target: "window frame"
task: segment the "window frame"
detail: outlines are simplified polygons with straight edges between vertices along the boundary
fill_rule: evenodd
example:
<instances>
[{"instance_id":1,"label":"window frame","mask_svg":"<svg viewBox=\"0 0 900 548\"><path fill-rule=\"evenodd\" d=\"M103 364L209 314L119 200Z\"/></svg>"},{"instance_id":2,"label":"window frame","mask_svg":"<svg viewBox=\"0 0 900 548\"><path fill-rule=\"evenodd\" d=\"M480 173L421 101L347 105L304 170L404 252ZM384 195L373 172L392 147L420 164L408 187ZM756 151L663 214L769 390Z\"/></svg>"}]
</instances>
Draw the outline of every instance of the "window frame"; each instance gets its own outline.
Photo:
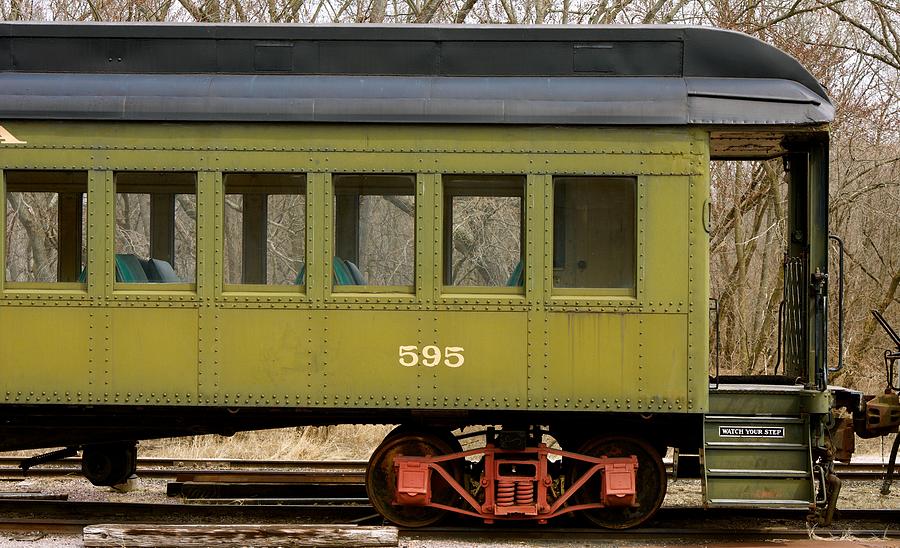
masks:
<instances>
[{"instance_id":1,"label":"window frame","mask_svg":"<svg viewBox=\"0 0 900 548\"><path fill-rule=\"evenodd\" d=\"M533 268L527 261L529 245L528 239L529 197L532 173L465 173L443 172L436 175L439 184L437 210L439 214L434 218L439 234L440 259L435 266L435 277L442 296L447 302L456 302L467 297L473 297L481 301L501 299L497 304L519 304L524 302L526 293L530 291L528 282L529 268ZM454 285L446 283L448 271L447 263L451 256L452 238L451 233L452 227L447 222L447 217L452 208L452 199L457 196L470 197L511 197L520 199L519 257L523 265L523 282L522 286ZM513 187L512 183L521 181L521 193L511 191L505 192L478 192L462 190L449 192L446 183L454 178L460 180L484 178L507 179L508 186Z\"/></svg>"},{"instance_id":2,"label":"window frame","mask_svg":"<svg viewBox=\"0 0 900 548\"><path fill-rule=\"evenodd\" d=\"M421 265L420 255L421 251L420 231L424 228L421 223L423 207L422 174L408 171L383 171L375 172L359 170L334 170L324 174L323 196L324 214L323 228L326 232L324 236L324 261L326 284L326 298L339 302L384 302L407 303L414 302L421 289L418 282ZM336 214L337 198L335 176L360 176L411 177L413 184L412 193L407 195L413 198L415 215L413 219L413 264L412 283L407 285L335 285L332 272L337 236ZM381 196L385 195L375 192L360 194Z\"/></svg>"},{"instance_id":3,"label":"window frame","mask_svg":"<svg viewBox=\"0 0 900 548\"><path fill-rule=\"evenodd\" d=\"M107 257L108 271L113 278L106 283L111 284L113 296L138 297L144 295L172 294L197 297L203 256L201 233L202 229L202 201L201 185L203 172L195 170L112 169L108 170L111 186L111 197L109 211ZM117 281L115 261L116 251L116 218L117 212L116 199L119 193L117 177L119 173L138 174L180 174L193 176L196 214L194 241L195 250L194 257L194 281L178 283L130 283ZM122 192L122 194L148 194L152 196L153 192Z\"/></svg>"},{"instance_id":4,"label":"window frame","mask_svg":"<svg viewBox=\"0 0 900 548\"><path fill-rule=\"evenodd\" d=\"M305 223L303 240L304 244L304 262L307 267L312 264L312 215L311 199L312 173L304 171L271 171L245 170L217 171L217 181L216 190L221 199L217 201L216 210L222 220L216 224L217 236L222 245L217 245L215 251L221 258L217 263L217 270L216 275L220 281L218 285L221 289L216 292L227 297L250 297L256 294L264 294L294 299L298 297L304 298L308 291L309 267L306 273L303 284L291 284L245 283L233 284L225 282L225 219L226 197L230 194L226 185L226 176L230 174L245 175L304 175L303 194L296 194L304 196L304 210ZM276 194L290 196L295 194Z\"/></svg>"},{"instance_id":5,"label":"window frame","mask_svg":"<svg viewBox=\"0 0 900 548\"><path fill-rule=\"evenodd\" d=\"M549 284L549 305L576 306L597 306L640 307L644 293L645 264L643 259L645 251L645 211L647 196L646 192L647 180L643 174L631 174L592 172L582 173L555 173L548 176L546 197L547 201L545 218L547 241L547 255L544 260L545 278ZM633 288L573 288L557 287L553 282L554 268L555 220L555 178L579 178L633 179L635 183L635 263L634 268L635 282Z\"/></svg>"},{"instance_id":6,"label":"window frame","mask_svg":"<svg viewBox=\"0 0 900 548\"><path fill-rule=\"evenodd\" d=\"M78 174L83 174L84 180L83 200L85 205L81 222L84 234L81 245L84 251L81 261L85 269L90 259L90 236L88 232L90 225L90 204L92 199L91 180L91 171L86 169L67 169L59 168L31 169L13 168L11 169L0 169L0 197L2 197L2 213L0 213L0 291L12 295L27 294L38 295L42 294L63 295L85 298L88 292L88 286L90 282L89 273L84 282L77 281L13 281L6 278L7 253L6 242L7 211L9 186L8 181L8 172L60 173L73 178ZM34 193L49 192L56 193L58 198L61 192L57 190L43 191L39 190ZM57 245L57 261L59 261L60 249ZM14 190L11 192L30 192ZM68 182L73 186L78 183ZM60 183L64 186L68 183Z\"/></svg>"}]
</instances>

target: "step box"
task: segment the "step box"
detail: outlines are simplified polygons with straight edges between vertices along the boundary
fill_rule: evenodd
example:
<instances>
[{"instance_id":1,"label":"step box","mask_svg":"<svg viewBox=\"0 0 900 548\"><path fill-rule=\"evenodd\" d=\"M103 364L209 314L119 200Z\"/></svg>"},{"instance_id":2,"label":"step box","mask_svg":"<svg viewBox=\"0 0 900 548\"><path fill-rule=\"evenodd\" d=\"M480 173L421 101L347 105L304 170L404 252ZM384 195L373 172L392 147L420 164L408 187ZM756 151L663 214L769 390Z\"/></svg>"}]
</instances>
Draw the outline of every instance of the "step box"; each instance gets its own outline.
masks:
<instances>
[{"instance_id":1,"label":"step box","mask_svg":"<svg viewBox=\"0 0 900 548\"><path fill-rule=\"evenodd\" d=\"M775 478L716 478L707 482L706 495L708 506L732 506L751 505L763 507L800 506L807 507L815 499L812 490L813 482L809 479Z\"/></svg>"},{"instance_id":2,"label":"step box","mask_svg":"<svg viewBox=\"0 0 900 548\"><path fill-rule=\"evenodd\" d=\"M707 448L705 455L705 466L709 477L716 477L732 475L753 476L769 476L781 473L786 477L809 477L810 458L807 450L762 451L749 449L734 449L724 450Z\"/></svg>"}]
</instances>

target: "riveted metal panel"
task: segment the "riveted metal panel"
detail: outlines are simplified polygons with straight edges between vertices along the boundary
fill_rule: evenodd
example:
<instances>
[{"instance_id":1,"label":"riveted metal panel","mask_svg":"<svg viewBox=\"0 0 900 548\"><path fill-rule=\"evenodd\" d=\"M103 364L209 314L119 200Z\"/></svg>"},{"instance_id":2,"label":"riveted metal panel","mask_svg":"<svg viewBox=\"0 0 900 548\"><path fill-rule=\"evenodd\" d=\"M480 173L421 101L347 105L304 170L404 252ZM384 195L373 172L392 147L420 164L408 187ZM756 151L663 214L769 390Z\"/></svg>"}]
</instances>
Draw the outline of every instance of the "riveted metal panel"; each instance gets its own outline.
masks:
<instances>
[{"instance_id":1,"label":"riveted metal panel","mask_svg":"<svg viewBox=\"0 0 900 548\"><path fill-rule=\"evenodd\" d=\"M197 403L198 339L198 310L157 308L150 309L119 308L111 310L111 360L104 389L103 403L116 403L117 393L119 402L171 405Z\"/></svg>"},{"instance_id":2,"label":"riveted metal panel","mask_svg":"<svg viewBox=\"0 0 900 548\"><path fill-rule=\"evenodd\" d=\"M638 293L646 307L661 308L663 312L685 312L688 299L688 226L693 220L688 217L688 207L690 179L682 177L643 177L642 181L646 188L639 209L639 238L645 241L639 247L639 281L644 286Z\"/></svg>"},{"instance_id":3,"label":"riveted metal panel","mask_svg":"<svg viewBox=\"0 0 900 548\"><path fill-rule=\"evenodd\" d=\"M405 368L400 362L399 347L412 346L421 349L428 344L439 344L435 341L433 313L410 311L392 313L391 322L384 323L383 314L375 311L348 310L328 311L324 326L328 331L327 347L322 352L327 352L328 362L324 367L313 368L313 384L318 387L312 406L334 405L356 407L431 407L435 395L434 376L441 365L429 369L421 364Z\"/></svg>"},{"instance_id":4,"label":"riveted metal panel","mask_svg":"<svg viewBox=\"0 0 900 548\"><path fill-rule=\"evenodd\" d=\"M470 313L449 311L436 313L436 340L430 343L442 349L449 347L462 347L466 362L458 368L450 368L442 364L434 367L437 403L453 408L476 409L509 409L524 408L528 397L527 390L527 312L486 312Z\"/></svg>"},{"instance_id":5,"label":"riveted metal panel","mask_svg":"<svg viewBox=\"0 0 900 548\"><path fill-rule=\"evenodd\" d=\"M221 242L217 237L217 229L216 222L221 214L217 206L217 198L222 192L222 178L221 173L200 172L197 181L197 220L196 249L197 295L204 305L211 304L216 292L216 250L221 248Z\"/></svg>"},{"instance_id":6,"label":"riveted metal panel","mask_svg":"<svg viewBox=\"0 0 900 548\"><path fill-rule=\"evenodd\" d=\"M326 174L322 173L308 173L307 178L306 247L306 264L305 291L308 299L320 307L324 298L326 274L330 274L331 270L320 257L328 246L325 246L324 219L324 197Z\"/></svg>"},{"instance_id":7,"label":"riveted metal panel","mask_svg":"<svg viewBox=\"0 0 900 548\"><path fill-rule=\"evenodd\" d=\"M57 307L0 307L0 323L3 341L0 345L0 360L3 372L0 376L0 393L5 403L57 403L75 401L88 402L88 395L102 391L102 375L95 375L95 368L103 368L102 360L98 365L92 358L91 347L95 324L102 331L103 315L101 311L87 308ZM52 330L53 336L48 336L48 330Z\"/></svg>"},{"instance_id":8,"label":"riveted metal panel","mask_svg":"<svg viewBox=\"0 0 900 548\"><path fill-rule=\"evenodd\" d=\"M431 284L433 288L432 297L432 303L444 304L442 297L444 288L445 256L443 252L444 226L444 199L443 178L439 175L432 175L432 190L430 194L431 204L430 211L433 221L429 235L431 240L432 258Z\"/></svg>"},{"instance_id":9,"label":"riveted metal panel","mask_svg":"<svg viewBox=\"0 0 900 548\"><path fill-rule=\"evenodd\" d=\"M553 257L548 251L552 241L547 228L552 211L548 208L549 198L552 194L551 176L529 174L527 178L526 191L526 235L525 248L526 252L524 277L525 283L525 298L527 302L527 363L526 382L528 397L524 403L525 407L532 407L535 401L542 401L548 388L545 369L548 365L549 355L547 321L547 312L544 307L545 297L549 296L552 267L543 257Z\"/></svg>"},{"instance_id":10,"label":"riveted metal panel","mask_svg":"<svg viewBox=\"0 0 900 548\"><path fill-rule=\"evenodd\" d=\"M709 349L710 345L709 330L710 320L708 306L708 300L710 292L709 253L709 234L704 216L710 204L709 159L709 146L708 135L693 131L692 150L701 169L701 175L691 177L688 207L688 292L688 368L687 372L688 394L688 410L692 412L706 412L709 408Z\"/></svg>"},{"instance_id":11,"label":"riveted metal panel","mask_svg":"<svg viewBox=\"0 0 900 548\"><path fill-rule=\"evenodd\" d=\"M442 270L433 268L435 259L440 255L440 228L435 215L437 208L435 191L439 180L438 176L431 174L418 174L416 178L416 216L415 223L416 237L415 258L416 299L425 306L433 304L439 284L434 274Z\"/></svg>"},{"instance_id":12,"label":"riveted metal panel","mask_svg":"<svg viewBox=\"0 0 900 548\"><path fill-rule=\"evenodd\" d=\"M319 282L315 282L323 287L322 297L327 302L331 298L333 287L333 270L335 229L334 225L333 188L332 173L325 173L321 179L321 199L319 203L318 220L320 249L317 255L318 260Z\"/></svg>"},{"instance_id":13,"label":"riveted metal panel","mask_svg":"<svg viewBox=\"0 0 900 548\"><path fill-rule=\"evenodd\" d=\"M115 279L114 266L114 214L115 192L112 173L108 171L91 171L89 175L88 238L88 262L87 269L88 291L92 298L104 303L112 296Z\"/></svg>"},{"instance_id":14,"label":"riveted metal panel","mask_svg":"<svg viewBox=\"0 0 900 548\"><path fill-rule=\"evenodd\" d=\"M567 155L620 154L634 156L691 154L691 134L683 129L667 128L640 128L552 127L537 126L525 128L503 127L425 125L418 126L382 125L355 126L351 125L254 123L173 123L169 124L105 122L85 122L3 121L4 127L28 144L3 146L12 158L20 150L55 150L54 161L71 158L66 154L89 149L99 163L106 161L106 153L116 151L159 150L185 152L205 152L207 160L213 163L226 157L226 152L366 152L401 153L405 152L470 154L478 152L544 154L562 153ZM309 161L309 156L291 155L293 162Z\"/></svg>"},{"instance_id":15,"label":"riveted metal panel","mask_svg":"<svg viewBox=\"0 0 900 548\"><path fill-rule=\"evenodd\" d=\"M679 413L688 411L688 387L686 375L688 369L687 358L688 319L686 314L642 314L640 342L641 354L643 361L642 374L643 384L641 390L644 409L660 412Z\"/></svg>"},{"instance_id":16,"label":"riveted metal panel","mask_svg":"<svg viewBox=\"0 0 900 548\"><path fill-rule=\"evenodd\" d=\"M321 340L314 333L316 322L321 322L321 313L291 309L220 310L220 335L216 391L209 394L204 393L204 400L212 398L216 403L234 405L262 405L267 401L281 405L306 406L308 399L321 393L325 381L323 375L324 363L320 358L324 353Z\"/></svg>"},{"instance_id":17,"label":"riveted metal panel","mask_svg":"<svg viewBox=\"0 0 900 548\"><path fill-rule=\"evenodd\" d=\"M559 410L570 409L597 409L609 411L634 411L647 408L638 406L638 361L634 351L638 346L638 315L563 312L549 314L549 365L545 371L546 394L533 406L540 408Z\"/></svg>"},{"instance_id":18,"label":"riveted metal panel","mask_svg":"<svg viewBox=\"0 0 900 548\"><path fill-rule=\"evenodd\" d=\"M547 177L533 174L529 174L526 178L524 233L525 240L522 242L525 252L523 259L524 269L523 276L526 302L530 305L535 305L543 302L544 281L543 272L544 267L543 252L545 237L543 220L545 209L545 204L544 200Z\"/></svg>"},{"instance_id":19,"label":"riveted metal panel","mask_svg":"<svg viewBox=\"0 0 900 548\"><path fill-rule=\"evenodd\" d=\"M102 306L91 309L90 363L89 380L91 386L87 393L87 402L101 402L100 394L108 392L110 374L113 357L112 340L112 319L109 301L113 293L115 279L114 246L114 214L115 192L112 171L91 171L89 175L88 238L88 291L94 303Z\"/></svg>"},{"instance_id":20,"label":"riveted metal panel","mask_svg":"<svg viewBox=\"0 0 900 548\"><path fill-rule=\"evenodd\" d=\"M224 189L221 173L200 172L197 183L197 242L196 267L197 275L196 296L199 301L197 311L197 348L198 358L195 370L188 376L194 376L198 402L208 399L211 394L217 393L221 354L221 323L220 312L215 305L215 297L221 293L223 265L222 255L223 245L223 233Z\"/></svg>"}]
</instances>

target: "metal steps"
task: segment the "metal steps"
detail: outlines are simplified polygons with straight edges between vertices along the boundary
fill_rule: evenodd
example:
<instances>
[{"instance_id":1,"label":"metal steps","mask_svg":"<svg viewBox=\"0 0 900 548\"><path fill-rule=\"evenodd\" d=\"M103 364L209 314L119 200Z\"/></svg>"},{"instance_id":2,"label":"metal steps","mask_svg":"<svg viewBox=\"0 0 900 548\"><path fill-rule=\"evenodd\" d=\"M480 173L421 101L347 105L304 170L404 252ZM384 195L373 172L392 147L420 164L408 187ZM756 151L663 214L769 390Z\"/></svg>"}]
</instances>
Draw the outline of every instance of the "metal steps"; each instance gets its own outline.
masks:
<instances>
[{"instance_id":1,"label":"metal steps","mask_svg":"<svg viewBox=\"0 0 900 548\"><path fill-rule=\"evenodd\" d=\"M704 417L704 437L702 450L704 504L708 507L781 507L806 508L815 503L815 492L810 449L808 422L798 413L784 413L794 405L781 406L777 414L762 414L757 402L765 400L765 395L743 389L733 392L721 391L712 398L710 413ZM755 414L744 414L749 408Z\"/></svg>"}]
</instances>

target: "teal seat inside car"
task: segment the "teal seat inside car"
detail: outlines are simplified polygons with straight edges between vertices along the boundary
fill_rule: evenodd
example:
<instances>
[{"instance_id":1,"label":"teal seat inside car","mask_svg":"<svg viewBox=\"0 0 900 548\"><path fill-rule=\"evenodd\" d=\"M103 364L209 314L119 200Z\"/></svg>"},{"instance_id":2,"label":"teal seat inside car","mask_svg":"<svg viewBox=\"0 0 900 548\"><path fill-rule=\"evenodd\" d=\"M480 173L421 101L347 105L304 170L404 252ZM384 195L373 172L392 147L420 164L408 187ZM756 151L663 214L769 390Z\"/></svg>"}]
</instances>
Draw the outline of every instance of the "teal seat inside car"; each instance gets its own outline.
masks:
<instances>
[{"instance_id":1,"label":"teal seat inside car","mask_svg":"<svg viewBox=\"0 0 900 548\"><path fill-rule=\"evenodd\" d=\"M524 286L524 261L520 260L514 269L506 283L506 286L511 287Z\"/></svg>"},{"instance_id":2,"label":"teal seat inside car","mask_svg":"<svg viewBox=\"0 0 900 548\"><path fill-rule=\"evenodd\" d=\"M115 254L116 274L116 281L122 283L148 283L149 281L140 260L133 254Z\"/></svg>"},{"instance_id":3,"label":"teal seat inside car","mask_svg":"<svg viewBox=\"0 0 900 548\"><path fill-rule=\"evenodd\" d=\"M356 264L346 259L344 262L352 277L354 285L366 285L365 279Z\"/></svg>"},{"instance_id":4,"label":"teal seat inside car","mask_svg":"<svg viewBox=\"0 0 900 548\"><path fill-rule=\"evenodd\" d=\"M333 257L333 283L335 286L342 285L365 285L365 281L357 266L352 262L343 260L339 257ZM305 282L306 264L302 264L295 279L295 285L303 285Z\"/></svg>"},{"instance_id":5,"label":"teal seat inside car","mask_svg":"<svg viewBox=\"0 0 900 548\"><path fill-rule=\"evenodd\" d=\"M342 285L357 285L352 274L345 261L339 257L334 257L333 262L333 281L335 286Z\"/></svg>"},{"instance_id":6,"label":"teal seat inside car","mask_svg":"<svg viewBox=\"0 0 900 548\"><path fill-rule=\"evenodd\" d=\"M116 281L122 283L181 283L182 281L168 262L156 259L142 260L131 254L116 254L115 258L116 270ZM78 279L78 283L87 283L87 266L81 270Z\"/></svg>"},{"instance_id":7,"label":"teal seat inside car","mask_svg":"<svg viewBox=\"0 0 900 548\"><path fill-rule=\"evenodd\" d=\"M182 281L175 272L173 266L168 262L163 260L151 258L145 261L140 259L141 265L146 275L149 282L154 283L181 283Z\"/></svg>"}]
</instances>

